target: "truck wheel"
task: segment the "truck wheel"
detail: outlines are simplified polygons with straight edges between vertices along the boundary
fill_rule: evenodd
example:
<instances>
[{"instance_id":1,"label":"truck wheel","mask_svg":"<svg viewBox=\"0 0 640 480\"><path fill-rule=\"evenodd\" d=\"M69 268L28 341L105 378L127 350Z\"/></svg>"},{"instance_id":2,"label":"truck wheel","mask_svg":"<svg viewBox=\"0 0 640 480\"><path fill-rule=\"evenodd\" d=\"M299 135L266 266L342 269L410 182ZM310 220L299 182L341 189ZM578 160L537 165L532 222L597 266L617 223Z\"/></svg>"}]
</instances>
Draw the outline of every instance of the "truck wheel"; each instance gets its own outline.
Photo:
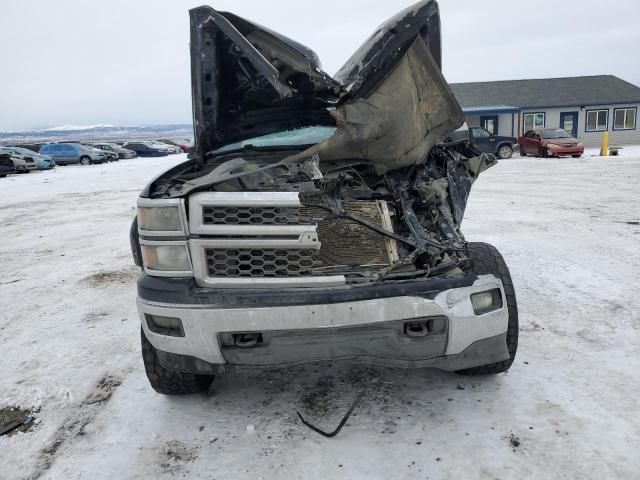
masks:
<instances>
[{"instance_id":1,"label":"truck wheel","mask_svg":"<svg viewBox=\"0 0 640 480\"><path fill-rule=\"evenodd\" d=\"M541 148L543 147L539 148L539 152L538 156L542 158L548 158L548 150L545 148Z\"/></svg>"},{"instance_id":2,"label":"truck wheel","mask_svg":"<svg viewBox=\"0 0 640 480\"><path fill-rule=\"evenodd\" d=\"M80 163L85 166L91 164L91 160L89 157L85 156L84 156L80 158Z\"/></svg>"},{"instance_id":3,"label":"truck wheel","mask_svg":"<svg viewBox=\"0 0 640 480\"><path fill-rule=\"evenodd\" d=\"M141 327L141 340L143 361L147 377L153 389L157 392L166 395L179 395L199 393L204 392L208 389L212 382L214 377L209 375L200 375L180 372L166 369L160 365L156 349L152 345L145 336L144 332Z\"/></svg>"},{"instance_id":4,"label":"truck wheel","mask_svg":"<svg viewBox=\"0 0 640 480\"><path fill-rule=\"evenodd\" d=\"M467 251L473 266L473 272L479 275L493 274L502 281L505 292L509 317L506 340L510 358L501 362L460 370L455 373L466 375L472 375L495 374L507 371L513 363L517 351L519 330L517 305L515 292L508 268L502 256L494 246L486 243L468 243Z\"/></svg>"},{"instance_id":5,"label":"truck wheel","mask_svg":"<svg viewBox=\"0 0 640 480\"><path fill-rule=\"evenodd\" d=\"M522 148L524 147L519 147L519 152L521 157L526 157L527 155L524 149Z\"/></svg>"},{"instance_id":6,"label":"truck wheel","mask_svg":"<svg viewBox=\"0 0 640 480\"><path fill-rule=\"evenodd\" d=\"M498 149L497 156L501 159L508 159L512 157L513 153L513 149L511 146L507 145L503 145Z\"/></svg>"}]
</instances>

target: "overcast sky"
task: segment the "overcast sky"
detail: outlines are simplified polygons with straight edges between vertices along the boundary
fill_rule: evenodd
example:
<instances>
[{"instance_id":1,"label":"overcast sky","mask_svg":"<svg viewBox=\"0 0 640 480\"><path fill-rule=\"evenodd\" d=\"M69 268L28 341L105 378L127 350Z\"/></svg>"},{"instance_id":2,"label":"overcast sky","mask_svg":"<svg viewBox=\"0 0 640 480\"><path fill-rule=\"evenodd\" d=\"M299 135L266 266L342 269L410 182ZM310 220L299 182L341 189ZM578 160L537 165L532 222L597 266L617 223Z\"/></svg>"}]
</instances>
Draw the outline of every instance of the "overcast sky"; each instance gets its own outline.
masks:
<instances>
[{"instance_id":1,"label":"overcast sky","mask_svg":"<svg viewBox=\"0 0 640 480\"><path fill-rule=\"evenodd\" d=\"M190 122L191 116L190 92L188 9L202 3L196 0L0 0L0 130L30 129L68 124L105 124L128 125ZM640 86L640 0L610 0L606 1L560 0L441 0L444 73L449 82L613 74ZM381 22L415 1L407 0L276 0L217 0L211 4L216 9L233 12L276 30L309 46L318 53L327 72L333 74Z\"/></svg>"}]
</instances>

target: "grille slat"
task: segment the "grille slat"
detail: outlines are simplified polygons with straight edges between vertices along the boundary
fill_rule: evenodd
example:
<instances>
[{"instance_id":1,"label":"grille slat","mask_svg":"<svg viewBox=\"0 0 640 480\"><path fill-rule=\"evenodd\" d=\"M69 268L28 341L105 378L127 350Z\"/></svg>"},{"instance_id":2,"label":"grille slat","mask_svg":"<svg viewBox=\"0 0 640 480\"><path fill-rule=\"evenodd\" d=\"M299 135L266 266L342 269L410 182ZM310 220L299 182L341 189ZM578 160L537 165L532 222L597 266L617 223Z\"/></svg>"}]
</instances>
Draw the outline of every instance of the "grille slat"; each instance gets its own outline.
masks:
<instances>
[{"instance_id":1,"label":"grille slat","mask_svg":"<svg viewBox=\"0 0 640 480\"><path fill-rule=\"evenodd\" d=\"M320 267L319 250L307 249L206 249L206 257L208 273L213 277L283 277L309 275L314 268Z\"/></svg>"},{"instance_id":2,"label":"grille slat","mask_svg":"<svg viewBox=\"0 0 640 480\"><path fill-rule=\"evenodd\" d=\"M307 225L313 224L317 217L327 213L317 209L303 209L296 207L239 207L217 206L206 206L202 208L203 222L204 225L289 225L294 224Z\"/></svg>"}]
</instances>

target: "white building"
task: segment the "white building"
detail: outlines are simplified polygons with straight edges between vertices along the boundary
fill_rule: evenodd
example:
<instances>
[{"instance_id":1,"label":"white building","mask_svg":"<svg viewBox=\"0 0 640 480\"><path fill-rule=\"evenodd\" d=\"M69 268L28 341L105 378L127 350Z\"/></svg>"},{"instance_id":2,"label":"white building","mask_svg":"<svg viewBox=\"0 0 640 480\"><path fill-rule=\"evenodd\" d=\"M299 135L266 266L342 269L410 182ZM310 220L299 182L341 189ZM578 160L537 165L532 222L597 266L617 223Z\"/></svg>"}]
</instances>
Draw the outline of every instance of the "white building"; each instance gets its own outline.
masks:
<instances>
[{"instance_id":1,"label":"white building","mask_svg":"<svg viewBox=\"0 0 640 480\"><path fill-rule=\"evenodd\" d=\"M637 125L637 114L640 103L640 88L617 77L608 75L600 76L485 82L451 84L452 88L466 115L469 126L480 126L497 135L518 137L528 130L536 128L562 128L577 138L582 139L587 147L600 145L604 131L609 132L609 144L613 147L640 143L640 131Z\"/></svg>"}]
</instances>

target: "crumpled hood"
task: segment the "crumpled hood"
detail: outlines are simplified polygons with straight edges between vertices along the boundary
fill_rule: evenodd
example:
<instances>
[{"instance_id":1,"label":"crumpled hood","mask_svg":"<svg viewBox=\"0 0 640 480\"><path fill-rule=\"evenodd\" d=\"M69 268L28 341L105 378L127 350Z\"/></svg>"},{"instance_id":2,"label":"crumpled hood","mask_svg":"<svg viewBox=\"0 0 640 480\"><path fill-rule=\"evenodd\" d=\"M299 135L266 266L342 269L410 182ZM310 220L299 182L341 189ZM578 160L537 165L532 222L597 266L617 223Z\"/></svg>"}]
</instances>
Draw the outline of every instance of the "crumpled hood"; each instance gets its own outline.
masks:
<instances>
[{"instance_id":1,"label":"crumpled hood","mask_svg":"<svg viewBox=\"0 0 640 480\"><path fill-rule=\"evenodd\" d=\"M300 160L317 154L320 160L360 159L372 162L380 172L423 162L433 146L462 124L464 120L462 111L453 97L445 80L422 39L417 37L398 63L368 96L344 102L333 113L338 127L334 135L321 143L291 158L290 161Z\"/></svg>"},{"instance_id":2,"label":"crumpled hood","mask_svg":"<svg viewBox=\"0 0 640 480\"><path fill-rule=\"evenodd\" d=\"M315 53L296 42L232 14L217 12L209 7L200 7L191 11L191 55L196 161L204 165L207 153L229 143L275 132L315 125L336 125L337 129L334 135L323 142L287 160L292 162L316 156L321 160L363 160L375 164L377 170L383 171L423 162L432 147L465 121L462 111L441 73L440 21L437 3L433 0L426 0L401 12L380 27L354 54L333 78L321 70Z\"/></svg>"}]
</instances>

